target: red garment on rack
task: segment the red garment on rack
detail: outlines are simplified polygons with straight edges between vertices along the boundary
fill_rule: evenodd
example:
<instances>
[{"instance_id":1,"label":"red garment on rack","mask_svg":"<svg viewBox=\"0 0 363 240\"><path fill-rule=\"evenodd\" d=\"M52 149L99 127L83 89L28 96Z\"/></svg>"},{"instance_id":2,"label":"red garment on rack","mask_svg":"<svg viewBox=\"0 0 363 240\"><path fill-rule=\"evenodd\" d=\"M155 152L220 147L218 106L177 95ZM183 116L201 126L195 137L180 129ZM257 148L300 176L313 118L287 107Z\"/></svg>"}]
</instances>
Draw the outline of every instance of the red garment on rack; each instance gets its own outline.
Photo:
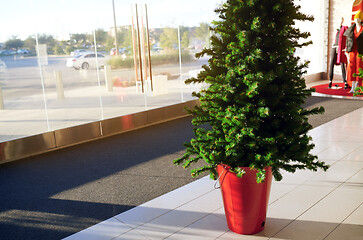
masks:
<instances>
[{"instance_id":1,"label":"red garment on rack","mask_svg":"<svg viewBox=\"0 0 363 240\"><path fill-rule=\"evenodd\" d=\"M344 32L349 28L346 26L341 26L339 34L338 48L337 51L337 58L336 65L338 65L342 63L347 63L347 59L344 51L346 47L346 36L344 36Z\"/></svg>"}]
</instances>

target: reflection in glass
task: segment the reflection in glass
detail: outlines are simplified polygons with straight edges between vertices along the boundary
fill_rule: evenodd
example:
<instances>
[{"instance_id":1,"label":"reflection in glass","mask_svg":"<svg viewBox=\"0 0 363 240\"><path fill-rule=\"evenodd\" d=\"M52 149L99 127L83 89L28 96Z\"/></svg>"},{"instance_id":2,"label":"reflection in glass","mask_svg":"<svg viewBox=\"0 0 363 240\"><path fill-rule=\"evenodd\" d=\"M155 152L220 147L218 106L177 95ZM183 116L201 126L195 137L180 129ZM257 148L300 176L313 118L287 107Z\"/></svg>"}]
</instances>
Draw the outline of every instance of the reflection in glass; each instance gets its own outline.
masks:
<instances>
[{"instance_id":1,"label":"reflection in glass","mask_svg":"<svg viewBox=\"0 0 363 240\"><path fill-rule=\"evenodd\" d=\"M59 2L40 0L15 0L6 2L0 18L1 27L0 40L0 142L53 130L120 116L182 102L194 99L190 94L204 86L186 85L185 80L198 74L204 64L208 64L208 55L195 59L195 53L200 52L202 48L209 46L209 26L215 16L213 11L222 0L146 1L147 5L138 5L139 18L135 16L135 1L128 0L116 1L80 0L76 1L64 0ZM313 36L314 44L310 49L302 49L302 58L310 56L309 51L318 52L324 47L319 34L324 18L319 9L323 9L325 5L320 4L318 10L312 10L315 17ZM321 56L311 61L318 72L326 66ZM136 18L140 22L137 28Z\"/></svg>"},{"instance_id":2,"label":"reflection in glass","mask_svg":"<svg viewBox=\"0 0 363 240\"><path fill-rule=\"evenodd\" d=\"M0 142L15 139L48 131L45 109L46 109L38 65L38 61L36 54L34 31L34 19L30 17L26 21L22 17L23 9L29 10L32 7L29 1L22 1L18 0L2 4L2 13L0 16L1 29L0 38L0 99L1 104L0 113ZM20 10L18 6L23 6Z\"/></svg>"}]
</instances>

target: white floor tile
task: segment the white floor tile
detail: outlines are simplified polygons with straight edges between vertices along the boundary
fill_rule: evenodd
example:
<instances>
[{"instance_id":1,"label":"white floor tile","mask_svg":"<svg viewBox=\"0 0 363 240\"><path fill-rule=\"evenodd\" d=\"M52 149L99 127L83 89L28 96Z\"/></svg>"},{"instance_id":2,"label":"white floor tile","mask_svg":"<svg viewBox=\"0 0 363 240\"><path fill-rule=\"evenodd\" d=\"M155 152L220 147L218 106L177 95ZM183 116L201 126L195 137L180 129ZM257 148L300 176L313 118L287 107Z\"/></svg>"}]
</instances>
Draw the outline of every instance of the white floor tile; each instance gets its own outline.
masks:
<instances>
[{"instance_id":1,"label":"white floor tile","mask_svg":"<svg viewBox=\"0 0 363 240\"><path fill-rule=\"evenodd\" d=\"M344 158L343 160L356 161L363 161L363 156L362 151L363 153L363 148L362 146L360 147L345 157ZM362 143L363 141L363 140L361 141Z\"/></svg>"},{"instance_id":2,"label":"white floor tile","mask_svg":"<svg viewBox=\"0 0 363 240\"><path fill-rule=\"evenodd\" d=\"M301 185L278 200L273 203L268 207L267 216L268 218L285 219L295 219L310 208L314 204L331 192L335 187L323 186L307 186Z\"/></svg>"},{"instance_id":3,"label":"white floor tile","mask_svg":"<svg viewBox=\"0 0 363 240\"><path fill-rule=\"evenodd\" d=\"M166 195L174 199L178 199L179 201L183 203L188 202L216 189L214 187L215 181L208 178L210 177L208 176L201 179L195 181L175 190L168 193Z\"/></svg>"},{"instance_id":4,"label":"white floor tile","mask_svg":"<svg viewBox=\"0 0 363 240\"><path fill-rule=\"evenodd\" d=\"M223 201L221 193L219 189L210 192L188 203L194 206L200 210L204 212L209 213L213 212L223 207Z\"/></svg>"},{"instance_id":5,"label":"white floor tile","mask_svg":"<svg viewBox=\"0 0 363 240\"><path fill-rule=\"evenodd\" d=\"M338 224L342 222L362 203L363 197L363 193L362 189L355 188L346 186L340 186L302 215L296 220L323 222L336 223Z\"/></svg>"},{"instance_id":6,"label":"white floor tile","mask_svg":"<svg viewBox=\"0 0 363 240\"><path fill-rule=\"evenodd\" d=\"M308 180L305 184L323 186L323 185L330 186L337 186L346 181L357 173L363 166L363 162L345 161L339 161L330 166L330 168L325 172L321 171L320 173Z\"/></svg>"},{"instance_id":7,"label":"white floor tile","mask_svg":"<svg viewBox=\"0 0 363 240\"><path fill-rule=\"evenodd\" d=\"M151 239L136 230L132 230L128 232L117 237L112 239L113 240L149 240Z\"/></svg>"},{"instance_id":8,"label":"white floor tile","mask_svg":"<svg viewBox=\"0 0 363 240\"><path fill-rule=\"evenodd\" d=\"M330 160L339 160L350 154L360 146L357 144L353 144L350 146L345 146L343 147L338 144L336 144L318 153L318 155L319 159Z\"/></svg>"},{"instance_id":9,"label":"white floor tile","mask_svg":"<svg viewBox=\"0 0 363 240\"><path fill-rule=\"evenodd\" d=\"M122 213L114 217L134 228L148 222L153 219L158 217L174 209L179 207L187 202L199 197L204 194L214 190L212 181L204 179L199 179L187 185L159 197L130 210Z\"/></svg>"},{"instance_id":10,"label":"white floor tile","mask_svg":"<svg viewBox=\"0 0 363 240\"><path fill-rule=\"evenodd\" d=\"M114 217L129 226L133 228L139 226L168 212L172 210L170 209L166 209L161 207L163 206L157 207L156 207L139 206L132 209L122 213Z\"/></svg>"},{"instance_id":11,"label":"white floor tile","mask_svg":"<svg viewBox=\"0 0 363 240\"><path fill-rule=\"evenodd\" d=\"M345 182L344 184L354 186L360 187L363 182L363 169L361 169L361 170L346 181Z\"/></svg>"},{"instance_id":12,"label":"white floor tile","mask_svg":"<svg viewBox=\"0 0 363 240\"><path fill-rule=\"evenodd\" d=\"M329 125L323 125L313 130L313 132L309 132L309 135L313 138L314 144L318 146L322 143L330 144L330 142L339 142L343 141L349 137L350 137L350 133L348 133L340 128L334 128L333 126Z\"/></svg>"},{"instance_id":13,"label":"white floor tile","mask_svg":"<svg viewBox=\"0 0 363 240\"><path fill-rule=\"evenodd\" d=\"M292 219L274 218L267 217L265 227L263 231L257 234L258 236L267 237L269 238L274 236L293 221Z\"/></svg>"},{"instance_id":14,"label":"white floor tile","mask_svg":"<svg viewBox=\"0 0 363 240\"><path fill-rule=\"evenodd\" d=\"M277 182L273 182L271 188L271 190L269 200L269 205L282 197L293 190L299 185L295 184L290 184Z\"/></svg>"},{"instance_id":15,"label":"white floor tile","mask_svg":"<svg viewBox=\"0 0 363 240\"><path fill-rule=\"evenodd\" d=\"M206 216L208 213L203 212L198 209L191 204L187 204L189 205L184 205L157 218L137 228L137 230L152 239L163 239L173 234L187 226L190 225Z\"/></svg>"},{"instance_id":16,"label":"white floor tile","mask_svg":"<svg viewBox=\"0 0 363 240\"><path fill-rule=\"evenodd\" d=\"M353 151L363 146L363 141L361 142L351 142L343 141L345 142L340 142L336 144L335 143L335 147L340 148L349 148ZM356 129L355 131L357 131Z\"/></svg>"},{"instance_id":17,"label":"white floor tile","mask_svg":"<svg viewBox=\"0 0 363 240\"><path fill-rule=\"evenodd\" d=\"M355 135L352 135L345 139L346 142L359 143L361 143L363 140L363 136L358 135L356 131L354 134Z\"/></svg>"},{"instance_id":18,"label":"white floor tile","mask_svg":"<svg viewBox=\"0 0 363 240\"><path fill-rule=\"evenodd\" d=\"M338 226L338 223L324 223L312 221L304 221L296 220L289 225L272 238L273 239L282 239L305 240L321 240L331 232L334 228Z\"/></svg>"},{"instance_id":19,"label":"white floor tile","mask_svg":"<svg viewBox=\"0 0 363 240\"><path fill-rule=\"evenodd\" d=\"M199 240L206 240L215 239L221 236L225 233L229 231L226 221L212 214L210 214L198 221L165 239L172 240L184 240L188 239Z\"/></svg>"},{"instance_id":20,"label":"white floor tile","mask_svg":"<svg viewBox=\"0 0 363 240\"><path fill-rule=\"evenodd\" d=\"M304 170L295 170L297 171L293 173L287 172L283 172L283 178L282 180L278 182L273 182L277 184L283 183L281 184L293 184L298 185L302 184L315 176L321 172L321 170L316 171Z\"/></svg>"},{"instance_id":21,"label":"white floor tile","mask_svg":"<svg viewBox=\"0 0 363 240\"><path fill-rule=\"evenodd\" d=\"M363 225L355 225L345 224L341 224L331 233L323 240L361 240L363 235Z\"/></svg>"},{"instance_id":22,"label":"white floor tile","mask_svg":"<svg viewBox=\"0 0 363 240\"><path fill-rule=\"evenodd\" d=\"M233 232L229 231L221 236L222 237L217 238L217 240L268 240L269 238L267 237L255 235L243 235L237 234Z\"/></svg>"},{"instance_id":23,"label":"white floor tile","mask_svg":"<svg viewBox=\"0 0 363 240\"><path fill-rule=\"evenodd\" d=\"M224 208L224 206L222 206L222 207L213 212L213 216L214 215L223 219L226 219Z\"/></svg>"},{"instance_id":24,"label":"white floor tile","mask_svg":"<svg viewBox=\"0 0 363 240\"><path fill-rule=\"evenodd\" d=\"M338 142L342 142L346 140L346 139L351 136L344 131L334 130L330 129L329 132L327 132L324 134L323 139L327 141L336 143Z\"/></svg>"},{"instance_id":25,"label":"white floor tile","mask_svg":"<svg viewBox=\"0 0 363 240\"><path fill-rule=\"evenodd\" d=\"M345 219L343 223L345 224L358 225L362 225L363 227L363 204L362 204L346 219Z\"/></svg>"},{"instance_id":26,"label":"white floor tile","mask_svg":"<svg viewBox=\"0 0 363 240\"><path fill-rule=\"evenodd\" d=\"M72 235L64 239L65 240L86 240L84 239L91 240L109 240L131 230L131 228L122 223L116 219L114 218L110 218L110 219L95 225L82 231Z\"/></svg>"},{"instance_id":27,"label":"white floor tile","mask_svg":"<svg viewBox=\"0 0 363 240\"><path fill-rule=\"evenodd\" d=\"M320 140L315 140L312 142L316 145L315 146L311 151L312 154L316 155L321 152L330 147L335 145L336 143L332 141L325 141L323 137L323 135L321 139L320 137Z\"/></svg>"}]
</instances>

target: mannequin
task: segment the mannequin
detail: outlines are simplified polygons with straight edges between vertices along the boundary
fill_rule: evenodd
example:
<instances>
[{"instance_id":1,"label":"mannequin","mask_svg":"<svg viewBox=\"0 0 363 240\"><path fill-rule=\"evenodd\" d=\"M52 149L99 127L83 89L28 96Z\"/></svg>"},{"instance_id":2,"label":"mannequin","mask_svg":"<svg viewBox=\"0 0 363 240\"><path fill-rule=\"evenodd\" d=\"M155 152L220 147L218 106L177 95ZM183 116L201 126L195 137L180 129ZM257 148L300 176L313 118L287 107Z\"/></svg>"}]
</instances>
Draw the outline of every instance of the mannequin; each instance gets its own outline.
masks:
<instances>
[{"instance_id":1,"label":"mannequin","mask_svg":"<svg viewBox=\"0 0 363 240\"><path fill-rule=\"evenodd\" d=\"M346 43L346 52L348 53L348 57L347 78L348 84L352 85L350 93L354 93L356 88L362 84L362 79L353 75L359 71L359 67L363 69L363 62L361 58L359 58L358 54L363 54L363 36L362 32L363 28L362 29L363 12L359 11L354 15L354 23L348 28L344 34L347 38Z\"/></svg>"},{"instance_id":2,"label":"mannequin","mask_svg":"<svg viewBox=\"0 0 363 240\"><path fill-rule=\"evenodd\" d=\"M337 31L335 41L331 49L330 57L329 72L329 88L331 88L334 74L334 65L340 65L341 67L342 74L344 85L344 89L346 89L350 86L347 84L346 77L346 67L347 59L345 54L344 53L343 49L345 49L346 45L346 37L344 36L344 32L346 31L348 27L347 26L343 26L344 19L343 17L341 22L340 27Z\"/></svg>"}]
</instances>

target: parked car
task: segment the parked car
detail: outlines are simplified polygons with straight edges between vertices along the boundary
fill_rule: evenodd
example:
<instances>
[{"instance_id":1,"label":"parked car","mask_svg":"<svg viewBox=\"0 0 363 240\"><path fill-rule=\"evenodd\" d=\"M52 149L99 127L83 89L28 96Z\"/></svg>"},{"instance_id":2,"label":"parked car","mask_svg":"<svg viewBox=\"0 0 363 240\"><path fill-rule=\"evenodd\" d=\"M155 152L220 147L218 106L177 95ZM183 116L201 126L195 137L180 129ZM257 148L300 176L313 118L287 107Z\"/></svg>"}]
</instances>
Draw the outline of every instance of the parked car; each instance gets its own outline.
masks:
<instances>
[{"instance_id":1,"label":"parked car","mask_svg":"<svg viewBox=\"0 0 363 240\"><path fill-rule=\"evenodd\" d=\"M84 69L92 68L96 68L97 67L96 60L96 54L93 52L87 52L80 54L72 58L67 59L66 66L77 70L81 68ZM106 60L105 56L101 54L97 53L98 66L101 67L105 64Z\"/></svg>"},{"instance_id":2,"label":"parked car","mask_svg":"<svg viewBox=\"0 0 363 240\"><path fill-rule=\"evenodd\" d=\"M85 49L76 49L78 50L74 50L73 53L72 51L70 55L72 56L76 56L82 53L87 52L87 50Z\"/></svg>"},{"instance_id":3,"label":"parked car","mask_svg":"<svg viewBox=\"0 0 363 240\"><path fill-rule=\"evenodd\" d=\"M164 48L158 47L153 47L151 50L151 54L159 54L163 49Z\"/></svg>"},{"instance_id":4,"label":"parked car","mask_svg":"<svg viewBox=\"0 0 363 240\"><path fill-rule=\"evenodd\" d=\"M16 54L16 52L15 51L7 50L1 50L0 53L0 55L8 56Z\"/></svg>"},{"instance_id":5,"label":"parked car","mask_svg":"<svg viewBox=\"0 0 363 240\"><path fill-rule=\"evenodd\" d=\"M25 54L29 53L29 50L25 49L18 49L17 52L17 54Z\"/></svg>"}]
</instances>

